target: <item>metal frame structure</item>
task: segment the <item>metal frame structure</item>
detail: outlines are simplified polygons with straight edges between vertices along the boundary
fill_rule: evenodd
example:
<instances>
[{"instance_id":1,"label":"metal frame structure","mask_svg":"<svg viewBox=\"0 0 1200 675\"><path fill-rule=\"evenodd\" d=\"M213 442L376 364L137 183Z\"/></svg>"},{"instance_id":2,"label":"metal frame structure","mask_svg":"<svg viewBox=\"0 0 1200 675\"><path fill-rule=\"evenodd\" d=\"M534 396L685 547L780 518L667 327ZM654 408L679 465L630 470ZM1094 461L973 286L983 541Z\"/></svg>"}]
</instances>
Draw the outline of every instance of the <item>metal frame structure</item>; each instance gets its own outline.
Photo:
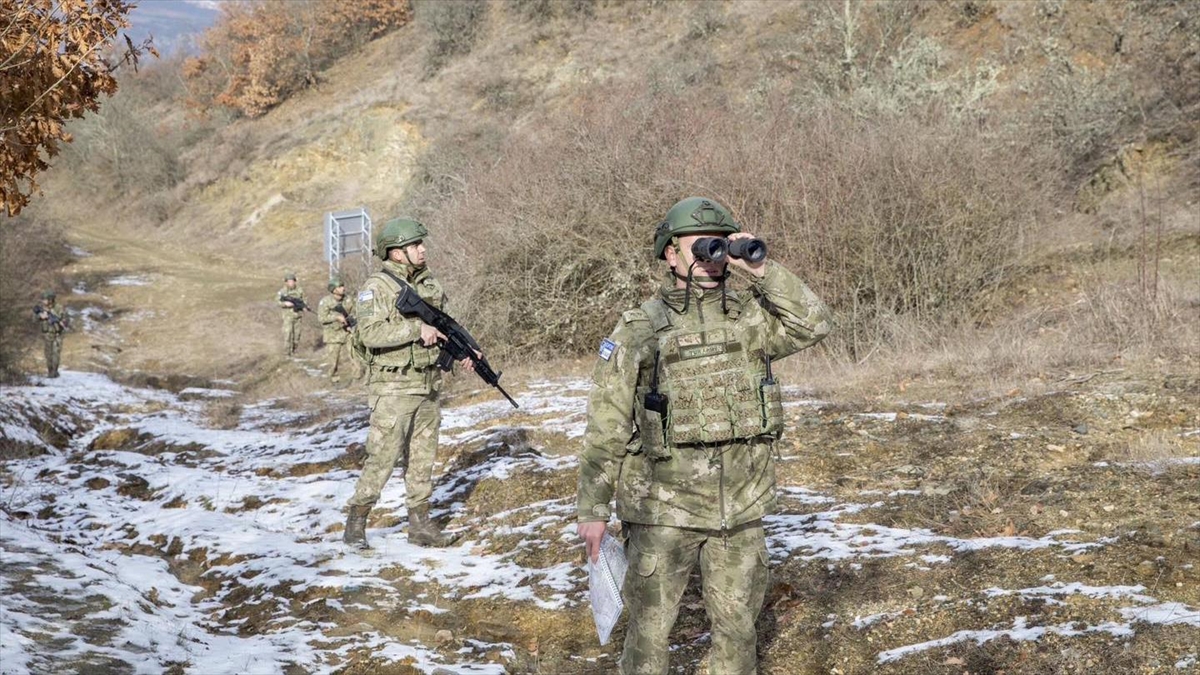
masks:
<instances>
[{"instance_id":1,"label":"metal frame structure","mask_svg":"<svg viewBox=\"0 0 1200 675\"><path fill-rule=\"evenodd\" d=\"M347 272L343 265L347 258L356 258L361 264L364 275L371 273L372 222L365 209L360 207L354 210L330 212L325 215L326 254L331 277Z\"/></svg>"}]
</instances>

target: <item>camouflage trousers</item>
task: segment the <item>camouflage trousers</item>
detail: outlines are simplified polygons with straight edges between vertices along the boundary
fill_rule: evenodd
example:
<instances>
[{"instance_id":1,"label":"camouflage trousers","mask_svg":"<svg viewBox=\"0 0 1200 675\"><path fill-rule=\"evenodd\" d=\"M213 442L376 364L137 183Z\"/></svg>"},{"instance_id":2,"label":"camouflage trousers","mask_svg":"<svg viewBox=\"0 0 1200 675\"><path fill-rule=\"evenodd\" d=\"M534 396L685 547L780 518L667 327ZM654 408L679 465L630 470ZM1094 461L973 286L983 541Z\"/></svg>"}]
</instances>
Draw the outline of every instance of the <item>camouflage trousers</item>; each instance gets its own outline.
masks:
<instances>
[{"instance_id":1,"label":"camouflage trousers","mask_svg":"<svg viewBox=\"0 0 1200 675\"><path fill-rule=\"evenodd\" d=\"M48 377L57 377L58 375L63 338L61 333L54 333L48 332L43 334L44 348L44 353L47 370Z\"/></svg>"},{"instance_id":2,"label":"camouflage trousers","mask_svg":"<svg viewBox=\"0 0 1200 675\"><path fill-rule=\"evenodd\" d=\"M301 333L300 312L295 312L287 309L283 314L283 322L284 354L289 356L295 354L299 349Z\"/></svg>"},{"instance_id":3,"label":"camouflage trousers","mask_svg":"<svg viewBox=\"0 0 1200 675\"><path fill-rule=\"evenodd\" d=\"M768 581L768 555L761 519L724 532L630 523L623 524L629 533L626 550L629 561L623 592L629 614L624 645L619 664L621 675L667 675L669 666L669 635L678 615L682 597L694 566L699 560L705 608L712 625L712 643L709 666L709 675L754 675L757 671L755 623L763 604Z\"/></svg>"},{"instance_id":4,"label":"camouflage trousers","mask_svg":"<svg viewBox=\"0 0 1200 675\"><path fill-rule=\"evenodd\" d=\"M373 506L379 499L383 488L396 467L400 468L406 484L406 504L409 509L428 504L432 491L432 474L440 423L440 405L436 394L424 395L397 395L369 396L371 412L369 433L366 446L367 458L353 495L348 502L348 506Z\"/></svg>"},{"instance_id":5,"label":"camouflage trousers","mask_svg":"<svg viewBox=\"0 0 1200 675\"><path fill-rule=\"evenodd\" d=\"M359 379L362 375L362 365L350 355L347 341L335 342L326 340L325 344L327 368L327 374L335 384L339 382L342 374L351 373L351 379Z\"/></svg>"}]
</instances>

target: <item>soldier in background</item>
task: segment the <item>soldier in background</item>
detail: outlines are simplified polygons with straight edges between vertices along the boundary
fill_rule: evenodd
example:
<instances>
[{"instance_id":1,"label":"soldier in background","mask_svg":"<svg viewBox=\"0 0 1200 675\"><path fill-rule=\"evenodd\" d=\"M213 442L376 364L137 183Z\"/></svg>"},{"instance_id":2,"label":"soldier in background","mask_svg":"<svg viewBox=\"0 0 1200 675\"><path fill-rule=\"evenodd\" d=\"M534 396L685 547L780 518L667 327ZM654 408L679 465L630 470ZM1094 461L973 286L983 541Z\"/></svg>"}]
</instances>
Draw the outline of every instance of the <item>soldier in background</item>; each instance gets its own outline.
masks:
<instances>
[{"instance_id":1,"label":"soldier in background","mask_svg":"<svg viewBox=\"0 0 1200 675\"><path fill-rule=\"evenodd\" d=\"M691 570L699 562L706 608L713 627L709 672L724 675L751 675L756 672L756 621L766 593L769 563L762 519L775 505L774 445L785 425L779 386L772 374L770 363L819 342L830 330L830 314L821 301L796 275L774 261L730 258L720 262L697 260L690 247L703 236L750 240L724 207L713 201L693 196L674 205L655 231L655 254L671 267L665 283L649 301L624 313L609 338L602 341L589 398L587 428L581 453L577 505L578 530L591 560L596 560L615 492L617 515L623 523L629 565L623 592L630 616L619 668L624 675L667 675L669 664L669 638ZM749 275L750 293L726 289L729 266Z\"/></svg>"},{"instance_id":2,"label":"soldier in background","mask_svg":"<svg viewBox=\"0 0 1200 675\"><path fill-rule=\"evenodd\" d=\"M319 302L317 314L323 329L323 340L326 346L327 372L333 384L340 383L340 373L352 366L355 372L351 379L356 379L362 375L358 361L348 354L347 345L352 329L354 307L352 299L346 297L345 285L339 276L333 276L326 285L330 293Z\"/></svg>"},{"instance_id":3,"label":"soldier in background","mask_svg":"<svg viewBox=\"0 0 1200 675\"><path fill-rule=\"evenodd\" d=\"M299 347L301 327L300 323L302 308L306 307L304 300L304 290L298 287L296 273L289 272L284 276L285 286L277 293L277 301L282 310L284 346L284 355L290 357L296 354Z\"/></svg>"},{"instance_id":4,"label":"soldier in background","mask_svg":"<svg viewBox=\"0 0 1200 675\"><path fill-rule=\"evenodd\" d=\"M367 517L397 465L405 478L409 542L423 546L445 546L451 541L429 517L429 501L432 491L432 475L440 422L441 371L435 365L439 355L439 343L447 337L418 318L400 315L395 304L403 285L411 287L426 302L441 310L447 302L443 290L426 265L426 227L415 220L396 219L386 222L376 236L374 251L383 261L382 268L366 280L355 301L356 340L361 340L368 365L368 400L371 411L365 465L349 503L344 542L365 549L369 548L365 533ZM459 364L473 369L469 358Z\"/></svg>"},{"instance_id":5,"label":"soldier in background","mask_svg":"<svg viewBox=\"0 0 1200 675\"><path fill-rule=\"evenodd\" d=\"M48 377L53 378L59 377L60 358L63 341L63 335L70 327L70 319L66 311L56 306L56 292L47 290L41 294L41 300L32 310L39 322L43 340L44 352Z\"/></svg>"}]
</instances>

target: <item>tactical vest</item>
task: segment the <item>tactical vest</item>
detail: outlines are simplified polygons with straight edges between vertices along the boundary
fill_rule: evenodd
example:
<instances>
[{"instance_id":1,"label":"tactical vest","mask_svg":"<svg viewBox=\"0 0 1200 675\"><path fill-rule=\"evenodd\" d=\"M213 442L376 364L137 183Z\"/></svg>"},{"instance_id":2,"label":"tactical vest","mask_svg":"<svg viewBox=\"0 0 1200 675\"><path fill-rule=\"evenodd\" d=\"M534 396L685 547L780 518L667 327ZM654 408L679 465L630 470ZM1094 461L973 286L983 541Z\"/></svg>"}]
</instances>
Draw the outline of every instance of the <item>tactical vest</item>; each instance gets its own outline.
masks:
<instances>
[{"instance_id":1,"label":"tactical vest","mask_svg":"<svg viewBox=\"0 0 1200 675\"><path fill-rule=\"evenodd\" d=\"M750 344L749 337L736 320L741 310L732 306L721 320L690 326L676 326L671 323L669 311L660 299L655 298L643 304L642 309L650 318L656 345L655 365L639 378L637 405L642 449L650 458L670 457L670 449L681 446L722 443L761 436L780 437L784 424L780 384L768 380L765 364L760 355L761 345ZM666 398L666 418L645 406L646 394L656 390Z\"/></svg>"},{"instance_id":2,"label":"tactical vest","mask_svg":"<svg viewBox=\"0 0 1200 675\"><path fill-rule=\"evenodd\" d=\"M408 344L400 346L375 349L368 348L368 362L373 367L397 367L404 369L425 370L435 365L440 352L440 346L426 347L418 339ZM410 284L422 299L438 309L442 309L444 294L440 284L433 276L428 276ZM389 317L399 320L401 316L395 307L394 301L401 291L400 280L387 272L382 271L372 276L383 282L390 292L390 300L388 305Z\"/></svg>"}]
</instances>

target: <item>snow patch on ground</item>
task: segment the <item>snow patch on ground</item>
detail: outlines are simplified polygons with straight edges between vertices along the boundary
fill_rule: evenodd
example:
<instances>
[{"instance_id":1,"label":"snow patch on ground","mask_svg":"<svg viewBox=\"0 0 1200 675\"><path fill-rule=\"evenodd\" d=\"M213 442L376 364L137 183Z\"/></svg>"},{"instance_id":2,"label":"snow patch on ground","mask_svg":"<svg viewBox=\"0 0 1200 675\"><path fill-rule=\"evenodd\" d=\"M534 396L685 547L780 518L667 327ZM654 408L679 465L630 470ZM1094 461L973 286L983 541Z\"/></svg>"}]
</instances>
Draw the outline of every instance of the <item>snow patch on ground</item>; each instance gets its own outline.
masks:
<instances>
[{"instance_id":1,"label":"snow patch on ground","mask_svg":"<svg viewBox=\"0 0 1200 675\"><path fill-rule=\"evenodd\" d=\"M147 286L152 284L152 281L143 276L137 275L122 275L124 276L115 277L107 281L107 285L118 286Z\"/></svg>"},{"instance_id":2,"label":"snow patch on ground","mask_svg":"<svg viewBox=\"0 0 1200 675\"><path fill-rule=\"evenodd\" d=\"M1095 626L1076 628L1071 624L1044 626L1029 626L1027 617L1017 617L1011 628L990 630L970 630L958 631L947 637L880 652L877 656L878 663L889 663L913 654L962 642L974 641L978 646L999 638L1006 637L1014 641L1036 641L1047 635L1052 634L1071 637L1101 632L1108 633L1116 637L1125 637L1133 634L1133 630L1126 624L1108 622Z\"/></svg>"}]
</instances>

